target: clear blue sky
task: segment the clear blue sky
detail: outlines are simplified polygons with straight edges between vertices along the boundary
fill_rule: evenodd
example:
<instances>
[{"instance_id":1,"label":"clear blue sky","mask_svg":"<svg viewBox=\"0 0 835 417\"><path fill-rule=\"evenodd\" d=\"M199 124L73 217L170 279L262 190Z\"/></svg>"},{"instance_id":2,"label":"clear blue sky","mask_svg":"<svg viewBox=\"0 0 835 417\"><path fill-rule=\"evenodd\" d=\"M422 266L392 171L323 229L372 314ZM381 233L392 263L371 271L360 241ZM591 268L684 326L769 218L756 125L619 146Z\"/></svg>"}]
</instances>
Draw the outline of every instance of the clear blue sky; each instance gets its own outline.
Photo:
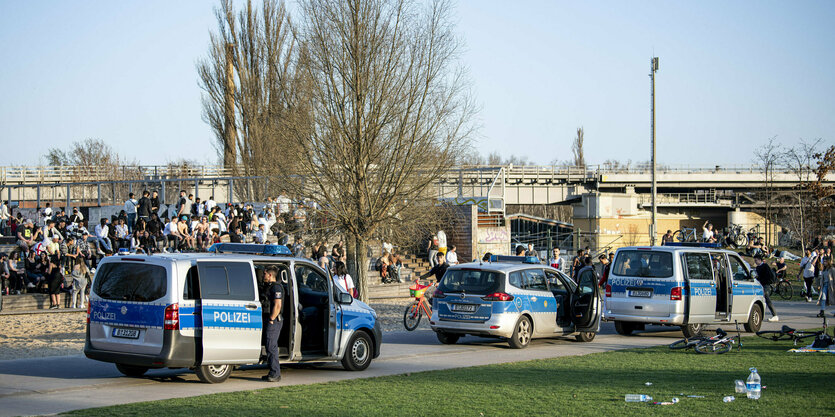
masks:
<instances>
[{"instance_id":1,"label":"clear blue sky","mask_svg":"<svg viewBox=\"0 0 835 417\"><path fill-rule=\"evenodd\" d=\"M580 125L585 129L587 162L599 163L607 159L641 161L649 158L649 61L653 53L660 58L657 86L659 161L671 164L712 165L750 164L753 148L775 135L787 146L803 138L822 138L826 144L835 143L835 1L717 1L689 2L659 1L602 2L522 1L460 1L457 9L458 31L467 44L462 60L469 69L481 109L478 145L483 153L515 154L541 164L569 158L571 140ZM67 147L74 141L96 136L141 164L161 164L183 157L203 163L217 163L210 130L201 118L201 104L195 62L207 53L209 31L215 29L212 1L19 1L0 0L0 147L0 165L35 164L48 147Z\"/></svg>"}]
</instances>

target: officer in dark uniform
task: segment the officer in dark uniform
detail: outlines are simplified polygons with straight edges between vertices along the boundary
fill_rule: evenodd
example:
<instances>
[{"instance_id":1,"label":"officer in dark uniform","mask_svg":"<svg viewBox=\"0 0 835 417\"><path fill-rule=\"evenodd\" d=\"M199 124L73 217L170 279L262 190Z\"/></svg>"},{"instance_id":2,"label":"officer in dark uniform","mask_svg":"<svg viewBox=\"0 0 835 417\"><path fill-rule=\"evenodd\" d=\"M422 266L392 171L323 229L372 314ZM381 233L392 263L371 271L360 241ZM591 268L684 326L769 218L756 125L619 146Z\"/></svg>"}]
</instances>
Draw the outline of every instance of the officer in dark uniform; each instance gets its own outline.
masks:
<instances>
[{"instance_id":1,"label":"officer in dark uniform","mask_svg":"<svg viewBox=\"0 0 835 417\"><path fill-rule=\"evenodd\" d=\"M266 297L269 307L268 315L265 313L264 322L264 326L266 330L266 348L268 356L268 361L270 370L268 374L262 377L262 380L269 382L276 382L281 381L278 346L278 341L282 326L281 314L283 305L284 294L284 290L281 284L276 282L278 270L275 266L270 266L265 269L264 277L264 281L267 287L266 292Z\"/></svg>"}]
</instances>

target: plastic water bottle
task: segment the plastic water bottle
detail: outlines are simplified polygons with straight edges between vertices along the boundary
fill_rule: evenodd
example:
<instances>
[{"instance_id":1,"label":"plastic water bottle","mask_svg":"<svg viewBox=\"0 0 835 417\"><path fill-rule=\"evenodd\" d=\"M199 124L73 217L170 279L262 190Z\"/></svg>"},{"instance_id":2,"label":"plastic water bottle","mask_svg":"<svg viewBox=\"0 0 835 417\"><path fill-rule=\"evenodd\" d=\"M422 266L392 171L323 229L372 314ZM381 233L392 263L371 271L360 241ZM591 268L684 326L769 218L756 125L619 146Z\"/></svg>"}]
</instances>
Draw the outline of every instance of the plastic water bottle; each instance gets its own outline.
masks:
<instances>
[{"instance_id":1,"label":"plastic water bottle","mask_svg":"<svg viewBox=\"0 0 835 417\"><path fill-rule=\"evenodd\" d=\"M760 398L761 394L761 380L760 376L757 371L757 369L752 367L750 370L751 372L746 382L747 394L747 398L756 400Z\"/></svg>"},{"instance_id":2,"label":"plastic water bottle","mask_svg":"<svg viewBox=\"0 0 835 417\"><path fill-rule=\"evenodd\" d=\"M648 402L652 401L652 397L647 395L641 394L627 394L625 397L625 401L628 402Z\"/></svg>"},{"instance_id":3,"label":"plastic water bottle","mask_svg":"<svg viewBox=\"0 0 835 417\"><path fill-rule=\"evenodd\" d=\"M735 397L733 396L727 396L723 397L723 402L727 403L731 402L735 400Z\"/></svg>"}]
</instances>

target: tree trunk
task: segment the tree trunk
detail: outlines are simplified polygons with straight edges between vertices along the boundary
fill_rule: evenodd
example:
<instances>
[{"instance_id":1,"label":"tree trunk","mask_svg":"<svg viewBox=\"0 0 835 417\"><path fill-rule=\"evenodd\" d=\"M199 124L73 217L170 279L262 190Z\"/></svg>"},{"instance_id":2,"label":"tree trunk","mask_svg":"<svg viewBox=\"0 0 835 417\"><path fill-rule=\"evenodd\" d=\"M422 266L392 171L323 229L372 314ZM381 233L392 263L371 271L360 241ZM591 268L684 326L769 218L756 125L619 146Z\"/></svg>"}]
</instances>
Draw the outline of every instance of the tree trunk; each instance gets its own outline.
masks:
<instances>
[{"instance_id":1,"label":"tree trunk","mask_svg":"<svg viewBox=\"0 0 835 417\"><path fill-rule=\"evenodd\" d=\"M351 276L355 278L355 284L359 294L359 299L368 304L368 279L369 281L368 267L367 244L365 239L357 235L348 235L347 260L347 267Z\"/></svg>"},{"instance_id":2,"label":"tree trunk","mask_svg":"<svg viewBox=\"0 0 835 417\"><path fill-rule=\"evenodd\" d=\"M806 245L805 236L804 214L802 196L802 190L798 194L798 203L800 222L799 227L800 231L801 253L805 254Z\"/></svg>"}]
</instances>

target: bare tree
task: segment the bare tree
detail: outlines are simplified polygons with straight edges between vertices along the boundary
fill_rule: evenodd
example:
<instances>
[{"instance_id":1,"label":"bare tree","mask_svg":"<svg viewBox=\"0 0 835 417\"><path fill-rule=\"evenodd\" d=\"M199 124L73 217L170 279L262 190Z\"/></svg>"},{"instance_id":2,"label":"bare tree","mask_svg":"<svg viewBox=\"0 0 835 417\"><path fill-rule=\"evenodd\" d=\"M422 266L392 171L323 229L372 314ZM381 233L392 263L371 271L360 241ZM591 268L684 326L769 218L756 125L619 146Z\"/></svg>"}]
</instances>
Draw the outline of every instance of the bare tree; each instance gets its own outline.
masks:
<instances>
[{"instance_id":1,"label":"bare tree","mask_svg":"<svg viewBox=\"0 0 835 417\"><path fill-rule=\"evenodd\" d=\"M289 130L299 150L297 155L301 176L282 176L284 183L295 186L297 194L320 202L327 217L347 234L349 269L358 279L358 286L362 299L367 299L367 243L382 227L405 227L411 214L428 213L437 204L430 186L451 166L471 135L471 119L474 111L465 71L457 66L460 42L453 32L450 5L445 1L433 1L427 4L410 0L300 0L300 42L299 64L308 95L300 107L309 106L309 113L299 115L303 119Z\"/></svg>"},{"instance_id":2,"label":"bare tree","mask_svg":"<svg viewBox=\"0 0 835 417\"><path fill-rule=\"evenodd\" d=\"M584 132L583 127L577 128L577 135L574 139L572 146L572 151L574 158L574 166L584 168L586 164L584 156Z\"/></svg>"},{"instance_id":3,"label":"bare tree","mask_svg":"<svg viewBox=\"0 0 835 417\"><path fill-rule=\"evenodd\" d=\"M277 156L294 154L293 142L286 139L288 119L298 123L300 119L294 115L299 108L288 105L300 84L295 76L295 41L291 30L289 16L282 2L274 0L263 0L259 9L248 0L243 8L236 13L232 0L223 0L216 12L218 30L211 34L209 54L197 64L203 96L203 118L214 130L216 148L224 163L235 168L235 174L250 176L270 176L281 170L295 170L295 158ZM249 183L241 183L237 194L251 200L263 198L263 187L254 187Z\"/></svg>"},{"instance_id":4,"label":"bare tree","mask_svg":"<svg viewBox=\"0 0 835 417\"><path fill-rule=\"evenodd\" d=\"M797 206L789 210L787 218L793 229L798 232L802 250L805 251L806 243L811 240L811 225L809 215L810 199L809 187L814 175L813 165L818 147L821 143L821 139L810 141L802 139L797 145L787 150L782 156L784 165L797 177L798 182L793 196Z\"/></svg>"},{"instance_id":5,"label":"bare tree","mask_svg":"<svg viewBox=\"0 0 835 417\"><path fill-rule=\"evenodd\" d=\"M764 213L765 223L765 239L766 246L771 247L771 238L773 234L773 222L774 214L772 211L772 203L774 199L774 171L776 166L779 162L779 147L775 142L776 137L771 137L765 145L760 147L755 150L755 162L763 172L763 198L765 205Z\"/></svg>"}]
</instances>

